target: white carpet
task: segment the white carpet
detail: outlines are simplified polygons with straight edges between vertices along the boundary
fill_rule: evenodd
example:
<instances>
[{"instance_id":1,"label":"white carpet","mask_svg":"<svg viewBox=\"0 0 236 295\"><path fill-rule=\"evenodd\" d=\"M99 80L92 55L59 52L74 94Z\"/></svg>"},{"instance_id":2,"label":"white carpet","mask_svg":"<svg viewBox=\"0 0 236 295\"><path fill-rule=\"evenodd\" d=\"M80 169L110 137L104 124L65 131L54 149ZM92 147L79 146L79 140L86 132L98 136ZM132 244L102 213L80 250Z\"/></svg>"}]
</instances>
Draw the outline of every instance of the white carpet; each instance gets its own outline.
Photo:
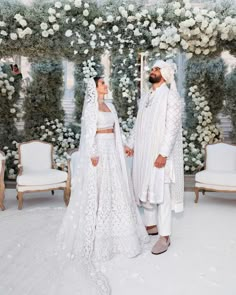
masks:
<instances>
[{"instance_id":1,"label":"white carpet","mask_svg":"<svg viewBox=\"0 0 236 295\"><path fill-rule=\"evenodd\" d=\"M185 194L185 213L173 216L173 233L169 250L164 255L156 256L150 254L150 249L157 238L153 238L146 251L138 257L133 259L127 259L119 256L102 265L102 269L110 281L113 291L112 295L197 295L201 294L212 295L236 295L236 287L236 194L208 193L206 197L200 196L199 203L194 203L194 195L191 191ZM55 197L48 193L25 194L24 207L22 211L17 211L16 190L7 190L5 204L7 210L0 213L0 264L3 256L12 261L26 239L34 241L34 244L38 244L38 248L48 247L60 224L65 208L63 202L62 192L55 192ZM0 272L0 294L5 295L1 280L5 277Z\"/></svg>"}]
</instances>

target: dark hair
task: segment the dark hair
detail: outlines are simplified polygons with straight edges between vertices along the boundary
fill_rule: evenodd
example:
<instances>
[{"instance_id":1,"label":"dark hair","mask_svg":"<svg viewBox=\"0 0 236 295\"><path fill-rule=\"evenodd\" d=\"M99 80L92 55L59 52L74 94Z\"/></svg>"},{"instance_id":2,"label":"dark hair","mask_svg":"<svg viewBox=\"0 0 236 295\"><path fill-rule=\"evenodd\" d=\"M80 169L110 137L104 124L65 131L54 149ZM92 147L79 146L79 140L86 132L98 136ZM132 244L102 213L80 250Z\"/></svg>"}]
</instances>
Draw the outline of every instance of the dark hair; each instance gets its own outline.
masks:
<instances>
[{"instance_id":1,"label":"dark hair","mask_svg":"<svg viewBox=\"0 0 236 295\"><path fill-rule=\"evenodd\" d=\"M95 82L97 88L98 86L98 81L103 78L101 76L97 76L95 78L94 76L94 80Z\"/></svg>"}]
</instances>

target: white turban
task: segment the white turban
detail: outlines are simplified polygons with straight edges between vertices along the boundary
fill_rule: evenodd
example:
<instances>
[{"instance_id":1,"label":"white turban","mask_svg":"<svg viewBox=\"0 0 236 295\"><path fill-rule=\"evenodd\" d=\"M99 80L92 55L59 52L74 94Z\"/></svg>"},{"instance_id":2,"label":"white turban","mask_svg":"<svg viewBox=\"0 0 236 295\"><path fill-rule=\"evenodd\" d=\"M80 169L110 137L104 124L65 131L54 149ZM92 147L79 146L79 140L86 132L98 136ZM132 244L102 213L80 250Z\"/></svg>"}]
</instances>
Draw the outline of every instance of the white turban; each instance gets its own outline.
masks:
<instances>
[{"instance_id":1,"label":"white turban","mask_svg":"<svg viewBox=\"0 0 236 295\"><path fill-rule=\"evenodd\" d=\"M156 68L156 67L160 68L160 71L162 76L165 80L167 84L170 84L170 89L176 91L177 91L174 74L175 74L176 70L176 65L172 62L166 62L162 60L158 60L153 64L152 68Z\"/></svg>"}]
</instances>

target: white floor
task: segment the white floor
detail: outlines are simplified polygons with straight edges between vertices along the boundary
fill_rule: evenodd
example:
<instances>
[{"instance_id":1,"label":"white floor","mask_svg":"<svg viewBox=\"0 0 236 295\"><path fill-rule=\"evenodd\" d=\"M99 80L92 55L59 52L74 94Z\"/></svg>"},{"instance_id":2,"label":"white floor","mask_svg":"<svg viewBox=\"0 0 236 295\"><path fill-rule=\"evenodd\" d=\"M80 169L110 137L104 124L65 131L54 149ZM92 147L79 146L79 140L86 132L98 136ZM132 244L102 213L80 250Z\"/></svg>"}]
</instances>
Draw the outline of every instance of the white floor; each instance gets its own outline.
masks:
<instances>
[{"instance_id":1,"label":"white floor","mask_svg":"<svg viewBox=\"0 0 236 295\"><path fill-rule=\"evenodd\" d=\"M194 195L191 191L185 194L185 213L173 216L173 228L172 243L169 249L165 254L158 256L150 255L150 250L156 238L152 239L145 252L137 258L129 259L118 257L102 265L102 271L108 276L113 290L112 295L156 295L160 294L169 295L236 295L236 194L208 193L206 197L201 196L198 204L193 203ZM46 247L59 226L65 209L63 202L62 192L55 192L54 197L49 193L38 193L25 195L24 207L22 211L17 211L16 190L7 190L5 204L7 210L0 213L0 265L2 256L12 260L17 253L16 249L22 247L23 236L26 240L33 239L41 248ZM43 231L52 233L50 239ZM1 290L1 272L0 274L0 292ZM0 295L6 295L2 291Z\"/></svg>"}]
</instances>

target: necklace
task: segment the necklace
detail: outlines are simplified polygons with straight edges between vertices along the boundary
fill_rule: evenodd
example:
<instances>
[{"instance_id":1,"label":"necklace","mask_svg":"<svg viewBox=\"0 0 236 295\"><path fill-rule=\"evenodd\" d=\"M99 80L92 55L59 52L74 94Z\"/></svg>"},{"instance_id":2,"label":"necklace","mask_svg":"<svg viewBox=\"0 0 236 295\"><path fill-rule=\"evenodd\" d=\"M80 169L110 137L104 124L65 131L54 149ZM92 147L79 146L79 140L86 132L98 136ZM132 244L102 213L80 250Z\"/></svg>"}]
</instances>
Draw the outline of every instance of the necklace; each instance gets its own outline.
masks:
<instances>
[{"instance_id":1,"label":"necklace","mask_svg":"<svg viewBox=\"0 0 236 295\"><path fill-rule=\"evenodd\" d=\"M145 106L146 108L152 105L152 104L154 97L155 91L150 91L148 95L147 100L145 104Z\"/></svg>"}]
</instances>

